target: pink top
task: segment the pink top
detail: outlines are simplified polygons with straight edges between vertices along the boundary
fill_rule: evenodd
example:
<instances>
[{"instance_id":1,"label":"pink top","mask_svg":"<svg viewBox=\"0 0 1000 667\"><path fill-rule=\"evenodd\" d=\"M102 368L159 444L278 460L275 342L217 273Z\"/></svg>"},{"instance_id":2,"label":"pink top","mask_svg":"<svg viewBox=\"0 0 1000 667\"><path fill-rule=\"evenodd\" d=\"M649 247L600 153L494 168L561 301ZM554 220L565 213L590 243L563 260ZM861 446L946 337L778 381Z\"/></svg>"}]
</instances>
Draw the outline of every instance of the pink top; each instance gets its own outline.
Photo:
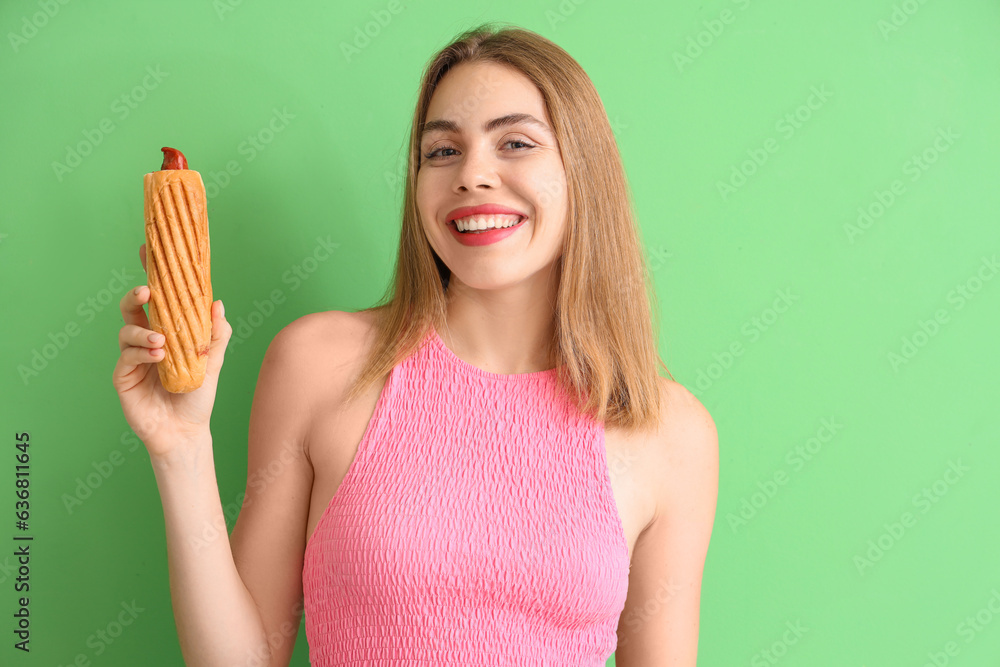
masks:
<instances>
[{"instance_id":1,"label":"pink top","mask_svg":"<svg viewBox=\"0 0 1000 667\"><path fill-rule=\"evenodd\" d=\"M391 370L352 464L306 545L303 572L305 619L310 661L313 667L435 665L602 667L615 649L618 623L626 598L630 565L627 544L608 474L603 425L582 414L557 388L556 369L507 376L484 371L457 358L431 328L424 345Z\"/></svg>"}]
</instances>

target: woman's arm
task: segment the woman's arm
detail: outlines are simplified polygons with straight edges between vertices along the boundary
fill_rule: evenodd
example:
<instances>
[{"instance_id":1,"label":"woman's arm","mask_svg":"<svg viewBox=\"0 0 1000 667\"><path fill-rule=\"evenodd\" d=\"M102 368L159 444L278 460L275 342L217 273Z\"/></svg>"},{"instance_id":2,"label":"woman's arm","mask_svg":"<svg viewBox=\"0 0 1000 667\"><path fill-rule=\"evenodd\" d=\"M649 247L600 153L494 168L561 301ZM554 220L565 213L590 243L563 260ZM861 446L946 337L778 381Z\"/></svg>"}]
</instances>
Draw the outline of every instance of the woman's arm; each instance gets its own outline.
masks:
<instances>
[{"instance_id":1,"label":"woman's arm","mask_svg":"<svg viewBox=\"0 0 1000 667\"><path fill-rule=\"evenodd\" d=\"M250 665L288 665L301 619L301 573L312 472L302 446L310 393L307 379L309 360L304 356L311 334L304 317L279 332L265 354L251 409L248 452L248 477L242 507L231 537L226 527L217 483L211 440L192 446L184 457L153 461L166 521L171 594L182 653L188 667Z\"/></svg>"},{"instance_id":2,"label":"woman's arm","mask_svg":"<svg viewBox=\"0 0 1000 667\"><path fill-rule=\"evenodd\" d=\"M211 438L193 442L183 455L151 459L163 507L166 534L171 602L184 661L188 667L237 664L246 647L263 642L264 628L259 611L236 568L230 546L217 484Z\"/></svg>"},{"instance_id":3,"label":"woman's arm","mask_svg":"<svg viewBox=\"0 0 1000 667\"><path fill-rule=\"evenodd\" d=\"M647 443L651 475L648 482L657 501L656 516L637 540L629 582L629 591L618 629L618 647L615 653L616 667L695 667L697 655L702 574L715 516L718 487L718 438L713 419L699 401L681 385L661 378L665 387L660 432Z\"/></svg>"},{"instance_id":4,"label":"woman's arm","mask_svg":"<svg viewBox=\"0 0 1000 667\"><path fill-rule=\"evenodd\" d=\"M302 568L307 537L306 533L314 473L305 445L310 425L311 412L334 371L326 362L341 357L346 349L336 337L344 331L342 312L307 315L292 322L279 332L265 354L255 393L250 417L247 483L242 507L230 539L237 568L260 610L267 642L266 646L254 645L257 651L266 650L270 659L251 664L286 667L290 661L303 613Z\"/></svg>"}]
</instances>

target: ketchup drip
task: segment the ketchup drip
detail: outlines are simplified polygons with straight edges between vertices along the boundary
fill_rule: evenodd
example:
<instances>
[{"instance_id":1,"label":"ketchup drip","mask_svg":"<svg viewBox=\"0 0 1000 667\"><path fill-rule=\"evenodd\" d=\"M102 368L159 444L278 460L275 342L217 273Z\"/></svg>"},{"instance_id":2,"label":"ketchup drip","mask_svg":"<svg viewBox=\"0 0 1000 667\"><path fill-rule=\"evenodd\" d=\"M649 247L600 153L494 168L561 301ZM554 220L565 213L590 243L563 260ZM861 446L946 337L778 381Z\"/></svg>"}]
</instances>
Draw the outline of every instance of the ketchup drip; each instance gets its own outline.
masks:
<instances>
[{"instance_id":1,"label":"ketchup drip","mask_svg":"<svg viewBox=\"0 0 1000 667\"><path fill-rule=\"evenodd\" d=\"M164 154L163 162L160 170L188 170L186 157L178 150L168 147L160 148Z\"/></svg>"}]
</instances>

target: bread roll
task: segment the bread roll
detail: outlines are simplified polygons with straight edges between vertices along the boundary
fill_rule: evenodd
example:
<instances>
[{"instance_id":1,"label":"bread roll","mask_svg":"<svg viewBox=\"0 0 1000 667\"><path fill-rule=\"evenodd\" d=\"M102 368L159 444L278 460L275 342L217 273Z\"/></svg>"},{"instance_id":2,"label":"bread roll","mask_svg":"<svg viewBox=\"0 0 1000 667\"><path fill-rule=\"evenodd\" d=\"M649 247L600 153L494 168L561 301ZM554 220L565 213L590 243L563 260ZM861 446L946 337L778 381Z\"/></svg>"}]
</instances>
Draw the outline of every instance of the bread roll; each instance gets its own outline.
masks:
<instances>
[{"instance_id":1,"label":"bread roll","mask_svg":"<svg viewBox=\"0 0 1000 667\"><path fill-rule=\"evenodd\" d=\"M165 336L164 357L157 365L160 380L165 389L172 393L186 393L201 387L205 376L212 329L211 308L213 301L210 274L210 248L205 188L199 171L170 168L144 174L145 211L146 269L150 291L149 318L151 328Z\"/></svg>"}]
</instances>

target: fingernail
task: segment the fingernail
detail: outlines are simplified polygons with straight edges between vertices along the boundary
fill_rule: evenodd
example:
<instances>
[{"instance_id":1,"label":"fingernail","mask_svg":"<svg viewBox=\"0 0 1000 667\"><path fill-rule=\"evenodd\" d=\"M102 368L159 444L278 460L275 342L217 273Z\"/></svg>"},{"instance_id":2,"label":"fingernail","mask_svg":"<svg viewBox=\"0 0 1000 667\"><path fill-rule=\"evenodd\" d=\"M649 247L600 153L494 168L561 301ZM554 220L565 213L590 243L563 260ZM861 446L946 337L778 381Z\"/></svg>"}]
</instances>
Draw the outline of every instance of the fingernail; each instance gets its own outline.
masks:
<instances>
[{"instance_id":1,"label":"fingernail","mask_svg":"<svg viewBox=\"0 0 1000 667\"><path fill-rule=\"evenodd\" d=\"M224 304L220 299L220 313L222 317L225 317L225 309Z\"/></svg>"},{"instance_id":2,"label":"fingernail","mask_svg":"<svg viewBox=\"0 0 1000 667\"><path fill-rule=\"evenodd\" d=\"M134 294L138 296L142 288L141 286L136 288L135 287Z\"/></svg>"},{"instance_id":3,"label":"fingernail","mask_svg":"<svg viewBox=\"0 0 1000 667\"><path fill-rule=\"evenodd\" d=\"M148 335L148 340L152 343L158 343L164 341L164 335L157 333L152 333Z\"/></svg>"}]
</instances>

